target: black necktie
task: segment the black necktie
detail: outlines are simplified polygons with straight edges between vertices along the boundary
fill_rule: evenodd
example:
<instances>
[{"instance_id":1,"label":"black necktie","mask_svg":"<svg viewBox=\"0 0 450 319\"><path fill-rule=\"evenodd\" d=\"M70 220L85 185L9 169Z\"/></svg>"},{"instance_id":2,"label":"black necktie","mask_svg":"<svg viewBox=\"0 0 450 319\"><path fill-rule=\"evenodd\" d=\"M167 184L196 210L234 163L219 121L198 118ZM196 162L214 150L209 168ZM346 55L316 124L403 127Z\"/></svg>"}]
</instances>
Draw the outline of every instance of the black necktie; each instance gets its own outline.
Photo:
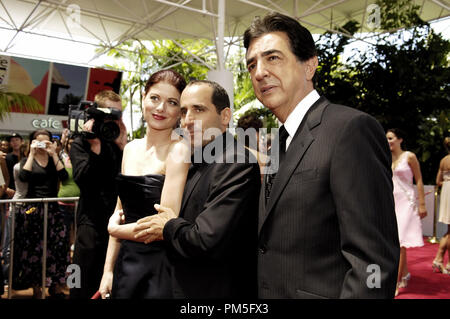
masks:
<instances>
[{"instance_id":1,"label":"black necktie","mask_svg":"<svg viewBox=\"0 0 450 319\"><path fill-rule=\"evenodd\" d=\"M284 126L281 126L278 133L279 143L279 162L278 169L280 169L283 160L284 160L286 152L286 142L287 138L289 135L287 131ZM276 173L272 173L274 174L268 174L266 180L265 190L266 204L271 192L274 179L275 179Z\"/></svg>"},{"instance_id":2,"label":"black necktie","mask_svg":"<svg viewBox=\"0 0 450 319\"><path fill-rule=\"evenodd\" d=\"M284 125L280 127L279 132L279 167L281 167L281 164L285 157L286 151L286 141L288 136L289 138L289 135L284 126Z\"/></svg>"}]
</instances>

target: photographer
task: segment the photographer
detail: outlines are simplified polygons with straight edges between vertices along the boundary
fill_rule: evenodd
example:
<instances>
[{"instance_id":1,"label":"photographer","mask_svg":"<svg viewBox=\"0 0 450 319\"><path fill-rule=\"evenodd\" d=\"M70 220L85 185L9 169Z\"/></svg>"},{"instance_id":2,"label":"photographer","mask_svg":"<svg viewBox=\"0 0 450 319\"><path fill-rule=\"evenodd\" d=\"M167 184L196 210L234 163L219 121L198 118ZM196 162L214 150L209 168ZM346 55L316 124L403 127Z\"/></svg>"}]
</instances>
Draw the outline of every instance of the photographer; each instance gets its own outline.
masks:
<instances>
[{"instance_id":1,"label":"photographer","mask_svg":"<svg viewBox=\"0 0 450 319\"><path fill-rule=\"evenodd\" d=\"M73 177L80 189L80 198L77 213L77 230L73 262L80 267L81 287L70 289L70 297L88 299L97 291L101 281L109 236L107 229L108 221L114 210L117 198L116 175L120 172L123 148L127 142L126 129L120 117L116 119L110 119L103 117L101 109L107 109L115 112L122 110L121 97L112 91L101 91L95 97L95 105L85 111L91 115L87 117L88 121L84 123L83 132L77 136L72 144L70 153L73 169ZM116 134L109 134L115 129L109 129L116 124Z\"/></svg>"},{"instance_id":2,"label":"photographer","mask_svg":"<svg viewBox=\"0 0 450 319\"><path fill-rule=\"evenodd\" d=\"M42 234L44 225L44 203L28 203L19 207L15 214L14 258L13 279L12 288L20 290L33 287L33 298L41 298L41 282L42 266L41 261L43 250ZM52 198L56 197L59 182L67 179L68 175L56 152L56 143L51 141L52 135L48 130L40 129L30 134L30 147L26 158L21 159L18 181L28 183L27 198ZM48 202L48 230L46 276L46 284L49 288L49 292L52 298L64 298L63 287L65 281L68 258L68 240L63 217L56 202Z\"/></svg>"}]
</instances>

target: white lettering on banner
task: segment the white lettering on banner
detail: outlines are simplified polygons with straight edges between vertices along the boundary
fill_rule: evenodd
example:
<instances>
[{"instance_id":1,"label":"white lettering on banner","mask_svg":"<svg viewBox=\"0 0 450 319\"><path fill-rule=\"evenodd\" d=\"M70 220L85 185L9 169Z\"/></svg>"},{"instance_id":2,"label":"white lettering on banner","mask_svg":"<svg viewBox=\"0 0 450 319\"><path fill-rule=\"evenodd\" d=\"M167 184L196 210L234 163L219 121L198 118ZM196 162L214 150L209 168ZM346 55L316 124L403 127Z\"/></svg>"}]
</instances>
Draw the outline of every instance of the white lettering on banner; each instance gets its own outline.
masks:
<instances>
[{"instance_id":1,"label":"white lettering on banner","mask_svg":"<svg viewBox=\"0 0 450 319\"><path fill-rule=\"evenodd\" d=\"M62 129L62 125L60 120L56 120L51 117L47 119L36 119L32 120L32 126L37 129L39 129L43 128L43 129L47 128L58 129Z\"/></svg>"}]
</instances>

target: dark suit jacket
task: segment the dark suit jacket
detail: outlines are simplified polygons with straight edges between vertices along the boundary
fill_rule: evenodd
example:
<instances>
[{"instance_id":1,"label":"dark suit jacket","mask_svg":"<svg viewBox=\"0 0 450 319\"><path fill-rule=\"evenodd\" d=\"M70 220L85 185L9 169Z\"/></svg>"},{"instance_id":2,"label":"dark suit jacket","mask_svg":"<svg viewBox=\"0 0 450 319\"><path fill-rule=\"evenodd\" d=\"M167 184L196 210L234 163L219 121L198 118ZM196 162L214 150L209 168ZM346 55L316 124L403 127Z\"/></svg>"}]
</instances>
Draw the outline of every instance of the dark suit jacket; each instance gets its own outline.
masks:
<instances>
[{"instance_id":1,"label":"dark suit jacket","mask_svg":"<svg viewBox=\"0 0 450 319\"><path fill-rule=\"evenodd\" d=\"M231 134L227 133L215 139L215 143L226 139L225 147L221 141L213 163L194 164L189 171L179 218L170 220L165 226L163 231L164 241L168 244L169 257L173 265L174 293L175 298L210 298L257 297L257 284L256 277L258 198L261 184L259 167L255 158L241 145L237 148L237 144ZM206 154L210 145L205 147Z\"/></svg>"},{"instance_id":2,"label":"dark suit jacket","mask_svg":"<svg viewBox=\"0 0 450 319\"><path fill-rule=\"evenodd\" d=\"M259 214L258 291L260 298L390 298L394 297L399 257L399 245L394 207L391 165L391 156L383 129L377 121L367 114L344 106L332 104L322 96L309 110L296 133L287 151L285 159L275 178L270 196L266 206L264 186L261 192ZM375 272L379 266L380 273Z\"/></svg>"}]
</instances>

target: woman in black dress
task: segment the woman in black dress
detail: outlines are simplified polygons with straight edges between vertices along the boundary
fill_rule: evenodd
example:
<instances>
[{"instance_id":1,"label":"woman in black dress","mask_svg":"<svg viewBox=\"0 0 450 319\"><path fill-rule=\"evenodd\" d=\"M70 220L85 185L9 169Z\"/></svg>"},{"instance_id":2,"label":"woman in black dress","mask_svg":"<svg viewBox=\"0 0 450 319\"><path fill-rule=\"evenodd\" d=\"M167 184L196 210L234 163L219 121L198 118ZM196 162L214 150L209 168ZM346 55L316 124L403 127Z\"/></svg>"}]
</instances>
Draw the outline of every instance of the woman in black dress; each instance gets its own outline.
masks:
<instances>
[{"instance_id":1,"label":"woman in black dress","mask_svg":"<svg viewBox=\"0 0 450 319\"><path fill-rule=\"evenodd\" d=\"M40 289L42 281L41 275L42 264L43 242L44 207L42 203L30 203L21 207L16 214L15 240L14 247L13 289L25 289L33 286L33 297L38 298L42 295ZM19 180L28 183L27 198L57 198L58 184L68 178L68 174L58 156L56 149L56 143L51 142L52 134L46 130L38 130L30 134L31 143L28 157L21 160L20 165ZM66 269L69 263L68 233L65 226L63 217L56 202L49 202L48 207L47 259L46 266L46 286L50 286L49 293L55 297L64 297L62 290L66 281Z\"/></svg>"},{"instance_id":2,"label":"woman in black dress","mask_svg":"<svg viewBox=\"0 0 450 319\"><path fill-rule=\"evenodd\" d=\"M173 131L180 117L180 95L186 84L181 75L171 70L161 70L152 75L146 84L143 101L144 116L147 126L144 139L136 139L126 145L123 155L122 172L118 177L119 185L119 197L115 212L112 216L108 227L110 237L102 282L99 290L103 298L109 293L115 298L172 298L170 266L167 259L166 250L162 241L145 244L147 237L137 241L134 236L138 233L133 230L138 219L157 213L153 207L156 203L173 208L174 212L179 212L185 183L190 162L190 149L187 143ZM122 213L126 223L122 223Z\"/></svg>"}]
</instances>

